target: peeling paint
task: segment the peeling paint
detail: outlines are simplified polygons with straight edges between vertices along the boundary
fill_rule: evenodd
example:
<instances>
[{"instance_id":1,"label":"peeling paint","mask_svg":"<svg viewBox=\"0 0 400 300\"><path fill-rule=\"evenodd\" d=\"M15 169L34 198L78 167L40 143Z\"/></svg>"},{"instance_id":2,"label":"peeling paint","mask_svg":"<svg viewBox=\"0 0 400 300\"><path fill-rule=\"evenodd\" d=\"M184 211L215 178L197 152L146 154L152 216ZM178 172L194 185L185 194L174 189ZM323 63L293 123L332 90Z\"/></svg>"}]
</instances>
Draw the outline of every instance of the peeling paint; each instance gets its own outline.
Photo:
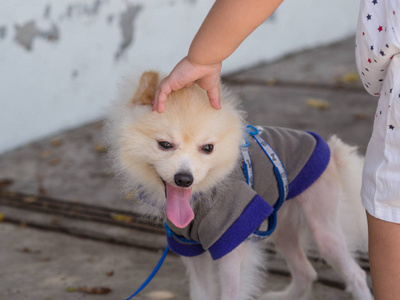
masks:
<instances>
[{"instance_id":1,"label":"peeling paint","mask_svg":"<svg viewBox=\"0 0 400 300\"><path fill-rule=\"evenodd\" d=\"M107 18L107 22L109 25L112 24L113 20L114 20L114 16L113 15L109 15Z\"/></svg>"},{"instance_id":2,"label":"peeling paint","mask_svg":"<svg viewBox=\"0 0 400 300\"><path fill-rule=\"evenodd\" d=\"M51 10L51 5L49 4L47 5L46 6L44 10L43 17L44 19L48 19L50 18Z\"/></svg>"},{"instance_id":3,"label":"peeling paint","mask_svg":"<svg viewBox=\"0 0 400 300\"><path fill-rule=\"evenodd\" d=\"M102 5L108 1L106 0L95 0L90 4L86 4L80 3L70 4L67 8L66 10L65 17L70 18L74 17L87 16L94 16L98 14Z\"/></svg>"},{"instance_id":4,"label":"peeling paint","mask_svg":"<svg viewBox=\"0 0 400 300\"><path fill-rule=\"evenodd\" d=\"M75 70L72 71L71 77L74 79L78 77L79 75L79 71L75 69Z\"/></svg>"},{"instance_id":5,"label":"peeling paint","mask_svg":"<svg viewBox=\"0 0 400 300\"><path fill-rule=\"evenodd\" d=\"M6 26L0 26L0 39L5 39L7 32L7 30Z\"/></svg>"},{"instance_id":6,"label":"peeling paint","mask_svg":"<svg viewBox=\"0 0 400 300\"><path fill-rule=\"evenodd\" d=\"M40 37L49 41L55 41L59 39L59 32L57 26L53 24L51 28L47 31L38 29L36 25L35 21L30 21L21 26L17 25L15 27L16 30L15 41L24 48L29 51L32 50L33 42L35 38Z\"/></svg>"},{"instance_id":7,"label":"peeling paint","mask_svg":"<svg viewBox=\"0 0 400 300\"><path fill-rule=\"evenodd\" d=\"M118 50L116 54L115 55L115 59L119 59L130 45L132 44L134 36L134 21L138 14L142 9L142 5L128 5L126 10L120 14L120 26L122 33L122 41Z\"/></svg>"}]
</instances>

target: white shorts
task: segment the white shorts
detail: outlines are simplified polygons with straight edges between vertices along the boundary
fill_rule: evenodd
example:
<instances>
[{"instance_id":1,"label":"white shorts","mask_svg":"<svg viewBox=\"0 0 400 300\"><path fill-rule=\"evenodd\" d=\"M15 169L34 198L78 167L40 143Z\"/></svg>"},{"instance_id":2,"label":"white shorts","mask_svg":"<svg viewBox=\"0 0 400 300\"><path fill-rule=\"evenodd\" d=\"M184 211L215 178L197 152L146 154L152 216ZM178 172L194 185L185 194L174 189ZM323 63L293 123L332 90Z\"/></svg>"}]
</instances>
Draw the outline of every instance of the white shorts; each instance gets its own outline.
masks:
<instances>
[{"instance_id":1,"label":"white shorts","mask_svg":"<svg viewBox=\"0 0 400 300\"><path fill-rule=\"evenodd\" d=\"M400 0L362 0L361 5L356 40L356 60L359 74L367 91L371 94L379 97L372 135L368 146L363 175L363 181L361 194L364 207L374 217L391 222L400 223Z\"/></svg>"}]
</instances>

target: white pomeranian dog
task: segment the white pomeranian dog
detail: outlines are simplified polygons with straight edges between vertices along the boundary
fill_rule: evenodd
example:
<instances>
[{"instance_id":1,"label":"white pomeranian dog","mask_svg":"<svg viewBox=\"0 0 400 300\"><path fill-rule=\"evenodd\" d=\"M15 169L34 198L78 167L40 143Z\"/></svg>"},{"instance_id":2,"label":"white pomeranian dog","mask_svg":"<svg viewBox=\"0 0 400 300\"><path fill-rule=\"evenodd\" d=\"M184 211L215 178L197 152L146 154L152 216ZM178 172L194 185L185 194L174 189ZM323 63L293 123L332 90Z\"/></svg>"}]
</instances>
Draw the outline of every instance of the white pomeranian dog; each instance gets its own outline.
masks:
<instances>
[{"instance_id":1,"label":"white pomeranian dog","mask_svg":"<svg viewBox=\"0 0 400 300\"><path fill-rule=\"evenodd\" d=\"M112 104L106 128L112 164L117 175L123 179L129 189L136 189L140 200L137 209L143 213L164 220L168 243L171 249L182 256L190 278L190 295L193 300L306 299L318 275L306 257L304 248L316 247L323 258L341 275L354 299L365 300L372 299L365 273L351 256L356 250L367 251L367 235L365 215L359 197L363 159L356 154L356 149L345 144L334 136L327 143L315 133L282 128L245 126L243 113L236 98L221 87L221 110L215 110L210 106L206 92L195 85L169 94L163 114L152 111L152 102L159 80L158 72L144 72L138 82L127 81L121 87L120 100ZM292 276L292 283L283 291L262 294L263 281L262 270L266 263L264 247L266 238L273 241L287 262Z\"/></svg>"}]
</instances>

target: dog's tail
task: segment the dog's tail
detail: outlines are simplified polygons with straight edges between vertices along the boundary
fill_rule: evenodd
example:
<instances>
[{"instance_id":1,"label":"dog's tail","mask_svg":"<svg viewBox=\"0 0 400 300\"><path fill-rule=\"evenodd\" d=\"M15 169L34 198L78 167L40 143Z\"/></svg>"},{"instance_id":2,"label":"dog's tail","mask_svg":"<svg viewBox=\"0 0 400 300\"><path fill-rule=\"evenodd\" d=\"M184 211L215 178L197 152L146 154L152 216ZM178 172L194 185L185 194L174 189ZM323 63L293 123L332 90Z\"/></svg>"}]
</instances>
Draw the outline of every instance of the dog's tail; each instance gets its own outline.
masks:
<instances>
[{"instance_id":1,"label":"dog's tail","mask_svg":"<svg viewBox=\"0 0 400 300\"><path fill-rule=\"evenodd\" d=\"M359 251L361 255L366 255L368 248L368 235L366 217L365 211L362 205L360 196L362 173L364 158L357 153L357 147L351 146L344 143L336 136L332 136L328 141L331 151L331 156L339 171L342 182L342 184L345 194L344 201L341 202L340 213L340 222L350 251L354 253Z\"/></svg>"}]
</instances>

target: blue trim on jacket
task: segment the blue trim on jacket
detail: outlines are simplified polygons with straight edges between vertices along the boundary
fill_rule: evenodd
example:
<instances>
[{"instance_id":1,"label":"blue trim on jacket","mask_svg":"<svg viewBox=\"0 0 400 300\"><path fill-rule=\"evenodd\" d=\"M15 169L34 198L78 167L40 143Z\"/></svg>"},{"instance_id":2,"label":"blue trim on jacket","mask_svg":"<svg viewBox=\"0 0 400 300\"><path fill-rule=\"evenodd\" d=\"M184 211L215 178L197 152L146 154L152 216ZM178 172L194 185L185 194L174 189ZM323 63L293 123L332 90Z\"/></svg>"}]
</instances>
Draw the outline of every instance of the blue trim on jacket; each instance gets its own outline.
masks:
<instances>
[{"instance_id":1,"label":"blue trim on jacket","mask_svg":"<svg viewBox=\"0 0 400 300\"><path fill-rule=\"evenodd\" d=\"M256 195L245 209L241 215L215 243L208 249L211 255L214 260L218 259L229 253L243 242L256 230L257 230L264 220L266 220L273 211L273 209L260 195ZM194 243L186 243L176 239L172 234L167 234L167 240L171 250L180 255L191 257L199 255L205 251L202 247L200 243L192 244Z\"/></svg>"},{"instance_id":2,"label":"blue trim on jacket","mask_svg":"<svg viewBox=\"0 0 400 300\"><path fill-rule=\"evenodd\" d=\"M309 159L305 165L296 177L290 182L289 187L289 192L286 200L293 198L297 196L303 192L309 187L320 177L327 167L329 163L330 159L330 149L326 141L322 139L319 135L313 132L307 131L310 134L316 139L317 143L315 148L312 154Z\"/></svg>"}]
</instances>

